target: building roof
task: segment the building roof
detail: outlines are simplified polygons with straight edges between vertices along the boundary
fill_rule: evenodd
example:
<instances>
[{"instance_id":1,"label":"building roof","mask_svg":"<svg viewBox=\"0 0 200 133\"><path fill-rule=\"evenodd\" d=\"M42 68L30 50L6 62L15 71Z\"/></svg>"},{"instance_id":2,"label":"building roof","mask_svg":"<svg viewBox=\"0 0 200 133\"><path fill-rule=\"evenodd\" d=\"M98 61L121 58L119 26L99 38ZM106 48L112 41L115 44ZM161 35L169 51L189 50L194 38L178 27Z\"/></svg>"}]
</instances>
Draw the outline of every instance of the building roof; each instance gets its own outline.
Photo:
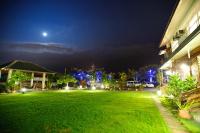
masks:
<instances>
[{"instance_id":1,"label":"building roof","mask_svg":"<svg viewBox=\"0 0 200 133\"><path fill-rule=\"evenodd\" d=\"M25 61L15 60L1 65L0 64L0 68L12 69L26 71L40 72L51 73L56 73L52 71L45 68L41 66L40 65Z\"/></svg>"}]
</instances>

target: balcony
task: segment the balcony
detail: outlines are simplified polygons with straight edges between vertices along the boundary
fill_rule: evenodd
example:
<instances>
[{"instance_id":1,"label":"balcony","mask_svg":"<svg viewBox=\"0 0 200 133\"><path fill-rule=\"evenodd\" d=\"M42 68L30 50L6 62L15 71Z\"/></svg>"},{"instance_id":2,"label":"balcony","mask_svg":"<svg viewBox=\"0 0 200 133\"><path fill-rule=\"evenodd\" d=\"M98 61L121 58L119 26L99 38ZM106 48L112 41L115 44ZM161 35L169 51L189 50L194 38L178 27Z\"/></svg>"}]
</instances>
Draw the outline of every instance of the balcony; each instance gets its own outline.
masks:
<instances>
[{"instance_id":1,"label":"balcony","mask_svg":"<svg viewBox=\"0 0 200 133\"><path fill-rule=\"evenodd\" d=\"M164 54L167 54L166 58L164 59L164 63L163 65L170 61L171 60L175 60L185 55L187 55L188 50L192 50L191 51L197 47L199 47L200 43L199 45L200 39L200 24L192 33L188 34L185 34L188 36L183 36L181 39L180 37L178 41L178 45L173 51L172 53L172 47L169 53L169 51Z\"/></svg>"}]
</instances>

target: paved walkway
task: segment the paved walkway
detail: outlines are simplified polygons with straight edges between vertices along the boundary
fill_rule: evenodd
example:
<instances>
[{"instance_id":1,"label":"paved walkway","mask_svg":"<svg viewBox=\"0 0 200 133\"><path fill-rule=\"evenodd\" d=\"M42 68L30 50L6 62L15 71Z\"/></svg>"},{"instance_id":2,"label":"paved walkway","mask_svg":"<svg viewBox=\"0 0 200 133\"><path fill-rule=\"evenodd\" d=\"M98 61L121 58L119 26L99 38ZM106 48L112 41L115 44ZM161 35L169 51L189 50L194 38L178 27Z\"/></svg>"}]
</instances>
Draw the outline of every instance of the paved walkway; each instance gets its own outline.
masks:
<instances>
[{"instance_id":1,"label":"paved walkway","mask_svg":"<svg viewBox=\"0 0 200 133\"><path fill-rule=\"evenodd\" d=\"M171 129L172 133L189 133L186 128L182 125L181 124L176 118L175 119L171 112L164 107L162 105L160 101L157 96L153 95L155 96L152 96L157 106L160 111L160 112L164 119L170 129Z\"/></svg>"}]
</instances>

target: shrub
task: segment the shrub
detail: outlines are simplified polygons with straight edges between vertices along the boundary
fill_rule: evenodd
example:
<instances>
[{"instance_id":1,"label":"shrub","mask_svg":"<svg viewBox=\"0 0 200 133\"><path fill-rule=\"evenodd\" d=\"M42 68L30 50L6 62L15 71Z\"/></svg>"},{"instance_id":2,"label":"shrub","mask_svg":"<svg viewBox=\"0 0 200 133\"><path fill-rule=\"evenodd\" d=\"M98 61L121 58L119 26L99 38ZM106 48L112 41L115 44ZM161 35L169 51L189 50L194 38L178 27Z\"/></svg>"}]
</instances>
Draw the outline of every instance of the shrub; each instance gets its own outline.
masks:
<instances>
[{"instance_id":1,"label":"shrub","mask_svg":"<svg viewBox=\"0 0 200 133\"><path fill-rule=\"evenodd\" d=\"M188 91L197 87L197 82L192 76L188 76L185 80L181 80L179 76L177 75L172 75L171 77L170 75L170 80L168 86L167 93L171 95L172 95L177 98L178 97L179 97L181 93Z\"/></svg>"},{"instance_id":2,"label":"shrub","mask_svg":"<svg viewBox=\"0 0 200 133\"><path fill-rule=\"evenodd\" d=\"M183 84L182 88L183 92L193 89L197 87L197 82L194 77L190 76L189 76L183 81Z\"/></svg>"},{"instance_id":3,"label":"shrub","mask_svg":"<svg viewBox=\"0 0 200 133\"><path fill-rule=\"evenodd\" d=\"M178 107L175 100L171 98L167 97L161 97L161 103L165 106L170 108L173 109L177 110L178 108Z\"/></svg>"},{"instance_id":4,"label":"shrub","mask_svg":"<svg viewBox=\"0 0 200 133\"><path fill-rule=\"evenodd\" d=\"M5 84L0 84L0 93L8 92L8 90Z\"/></svg>"},{"instance_id":5,"label":"shrub","mask_svg":"<svg viewBox=\"0 0 200 133\"><path fill-rule=\"evenodd\" d=\"M13 72L11 77L6 84L6 85L11 91L18 90L22 87L22 82L26 81L31 79L31 78L30 74L28 74L24 72L18 71L19 70Z\"/></svg>"},{"instance_id":6,"label":"shrub","mask_svg":"<svg viewBox=\"0 0 200 133\"><path fill-rule=\"evenodd\" d=\"M180 110L190 110L190 109L192 106L194 102L195 101L189 102L187 102L183 103L178 100L177 99L176 104Z\"/></svg>"},{"instance_id":7,"label":"shrub","mask_svg":"<svg viewBox=\"0 0 200 133\"><path fill-rule=\"evenodd\" d=\"M184 102L182 99L182 97L181 93L188 91L197 87L197 82L193 77L189 76L184 80L181 80L179 76L177 75L171 75L170 77L170 81L169 81L167 89L167 93L174 96L174 98L166 98L161 100L163 104L171 108L176 109L183 109L187 110L190 109L193 103L188 102Z\"/></svg>"},{"instance_id":8,"label":"shrub","mask_svg":"<svg viewBox=\"0 0 200 133\"><path fill-rule=\"evenodd\" d=\"M183 82L178 75L171 75L170 78L168 85L167 93L173 95L174 97L178 97L182 91L183 83Z\"/></svg>"}]
</instances>

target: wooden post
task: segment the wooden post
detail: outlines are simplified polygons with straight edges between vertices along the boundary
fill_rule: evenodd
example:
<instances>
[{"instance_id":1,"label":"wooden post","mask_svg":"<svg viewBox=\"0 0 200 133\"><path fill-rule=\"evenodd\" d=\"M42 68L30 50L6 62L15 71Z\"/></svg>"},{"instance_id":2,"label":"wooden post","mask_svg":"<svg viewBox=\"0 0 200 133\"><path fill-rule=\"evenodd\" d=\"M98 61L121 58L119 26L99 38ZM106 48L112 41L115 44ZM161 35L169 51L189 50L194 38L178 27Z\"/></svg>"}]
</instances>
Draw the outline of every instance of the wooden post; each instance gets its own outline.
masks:
<instances>
[{"instance_id":1,"label":"wooden post","mask_svg":"<svg viewBox=\"0 0 200 133\"><path fill-rule=\"evenodd\" d=\"M43 73L42 82L42 89L46 88L45 87L46 75L46 73Z\"/></svg>"},{"instance_id":2,"label":"wooden post","mask_svg":"<svg viewBox=\"0 0 200 133\"><path fill-rule=\"evenodd\" d=\"M32 71L31 77L31 81L30 86L33 87L34 75L34 73Z\"/></svg>"},{"instance_id":3,"label":"wooden post","mask_svg":"<svg viewBox=\"0 0 200 133\"><path fill-rule=\"evenodd\" d=\"M10 79L12 75L12 71L14 70L10 69L8 71L8 75L7 80L9 80Z\"/></svg>"},{"instance_id":4,"label":"wooden post","mask_svg":"<svg viewBox=\"0 0 200 133\"><path fill-rule=\"evenodd\" d=\"M200 56L197 56L198 69L198 73L199 77L198 76L198 81L200 81Z\"/></svg>"},{"instance_id":5,"label":"wooden post","mask_svg":"<svg viewBox=\"0 0 200 133\"><path fill-rule=\"evenodd\" d=\"M191 57L190 54L190 49L188 49L188 57L189 67L189 71L191 77L192 75L192 61L190 57Z\"/></svg>"},{"instance_id":6,"label":"wooden post","mask_svg":"<svg viewBox=\"0 0 200 133\"><path fill-rule=\"evenodd\" d=\"M160 79L160 86L163 86L163 70L160 69L159 71L160 73L159 77Z\"/></svg>"}]
</instances>

